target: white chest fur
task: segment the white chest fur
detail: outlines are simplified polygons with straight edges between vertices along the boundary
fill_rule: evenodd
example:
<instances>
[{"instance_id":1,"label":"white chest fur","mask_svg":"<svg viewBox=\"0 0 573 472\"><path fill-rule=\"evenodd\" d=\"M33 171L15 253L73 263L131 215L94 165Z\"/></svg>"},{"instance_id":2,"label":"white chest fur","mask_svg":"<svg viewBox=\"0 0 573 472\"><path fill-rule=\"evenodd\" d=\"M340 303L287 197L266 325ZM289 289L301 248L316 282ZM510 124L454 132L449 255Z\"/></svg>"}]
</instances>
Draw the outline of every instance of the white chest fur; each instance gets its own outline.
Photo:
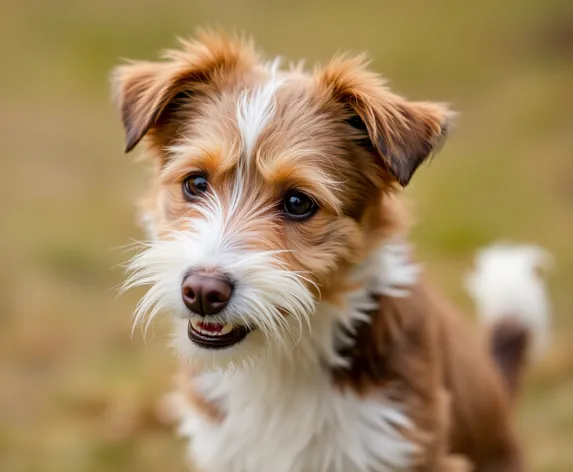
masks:
<instances>
[{"instance_id":1,"label":"white chest fur","mask_svg":"<svg viewBox=\"0 0 573 472\"><path fill-rule=\"evenodd\" d=\"M189 448L193 462L207 472L380 472L406 470L414 446L402 437L396 427L408 428L408 420L398 407L389 404L380 393L380 397L362 398L351 392L343 392L334 386L326 372L301 372L269 364L238 373L205 373L198 380L197 387L201 393L220 405L226 417L219 423L208 421L188 406L184 407L180 432L190 438Z\"/></svg>"}]
</instances>

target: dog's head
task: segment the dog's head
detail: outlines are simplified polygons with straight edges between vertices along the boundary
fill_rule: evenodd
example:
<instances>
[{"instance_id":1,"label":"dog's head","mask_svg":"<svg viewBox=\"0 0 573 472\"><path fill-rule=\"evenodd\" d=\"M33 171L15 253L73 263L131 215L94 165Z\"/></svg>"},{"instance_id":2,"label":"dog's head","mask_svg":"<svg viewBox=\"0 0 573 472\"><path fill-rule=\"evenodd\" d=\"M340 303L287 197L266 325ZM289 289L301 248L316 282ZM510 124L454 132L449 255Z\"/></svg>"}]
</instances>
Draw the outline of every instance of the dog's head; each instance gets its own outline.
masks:
<instances>
[{"instance_id":1,"label":"dog's head","mask_svg":"<svg viewBox=\"0 0 573 472\"><path fill-rule=\"evenodd\" d=\"M162 62L132 62L115 69L113 86L126 131L127 152L143 140L156 168L144 215L152 239L131 264L132 276L126 285L151 284L150 290L139 305L139 317L165 310L178 315L177 347L186 355L220 365L247 359L266 346L284 344L297 337L316 311L317 298L343 290L342 277L396 227L395 189L408 183L418 166L440 145L448 131L450 112L438 104L409 102L387 90L380 76L368 70L364 58L339 58L311 74L298 67L281 70L279 61L262 62L249 42L205 33L197 41L183 42L180 50L167 52Z\"/></svg>"}]
</instances>

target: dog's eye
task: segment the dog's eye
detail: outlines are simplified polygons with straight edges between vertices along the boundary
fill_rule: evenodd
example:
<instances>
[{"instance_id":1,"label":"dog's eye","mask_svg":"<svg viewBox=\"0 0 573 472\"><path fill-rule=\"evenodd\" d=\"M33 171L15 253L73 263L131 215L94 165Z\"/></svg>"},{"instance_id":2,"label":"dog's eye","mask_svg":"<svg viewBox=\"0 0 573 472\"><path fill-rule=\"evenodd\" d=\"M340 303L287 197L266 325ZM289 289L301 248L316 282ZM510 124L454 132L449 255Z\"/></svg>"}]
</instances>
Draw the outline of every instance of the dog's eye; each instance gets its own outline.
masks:
<instances>
[{"instance_id":1,"label":"dog's eye","mask_svg":"<svg viewBox=\"0 0 573 472\"><path fill-rule=\"evenodd\" d=\"M358 130L363 131L367 131L367 129L366 125L362 119L357 115L351 115L346 121L347 124Z\"/></svg>"},{"instance_id":2,"label":"dog's eye","mask_svg":"<svg viewBox=\"0 0 573 472\"><path fill-rule=\"evenodd\" d=\"M206 176L203 174L192 174L184 180L183 185L183 192L186 199L191 201L195 199L199 195L207 191L208 187L208 182Z\"/></svg>"},{"instance_id":3,"label":"dog's eye","mask_svg":"<svg viewBox=\"0 0 573 472\"><path fill-rule=\"evenodd\" d=\"M291 190L284 195L283 202L283 211L285 215L294 220L302 220L310 218L315 213L318 208L314 200L303 192L296 190Z\"/></svg>"}]
</instances>

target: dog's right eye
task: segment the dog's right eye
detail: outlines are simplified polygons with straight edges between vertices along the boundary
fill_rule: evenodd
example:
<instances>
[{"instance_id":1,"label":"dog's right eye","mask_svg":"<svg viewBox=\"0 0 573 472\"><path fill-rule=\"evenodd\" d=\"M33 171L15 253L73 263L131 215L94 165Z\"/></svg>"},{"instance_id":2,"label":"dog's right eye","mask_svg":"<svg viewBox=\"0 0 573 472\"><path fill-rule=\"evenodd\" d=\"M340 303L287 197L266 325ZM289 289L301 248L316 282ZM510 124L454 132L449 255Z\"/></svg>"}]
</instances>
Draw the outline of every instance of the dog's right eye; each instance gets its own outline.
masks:
<instances>
[{"instance_id":1,"label":"dog's right eye","mask_svg":"<svg viewBox=\"0 0 573 472\"><path fill-rule=\"evenodd\" d=\"M183 182L183 192L185 197L188 201L192 201L196 199L199 195L207 191L208 187L208 182L206 176L203 174L192 174L186 178Z\"/></svg>"},{"instance_id":2,"label":"dog's right eye","mask_svg":"<svg viewBox=\"0 0 573 472\"><path fill-rule=\"evenodd\" d=\"M312 217L318 208L314 200L303 192L296 190L288 191L283 198L283 213L292 220L302 221Z\"/></svg>"}]
</instances>

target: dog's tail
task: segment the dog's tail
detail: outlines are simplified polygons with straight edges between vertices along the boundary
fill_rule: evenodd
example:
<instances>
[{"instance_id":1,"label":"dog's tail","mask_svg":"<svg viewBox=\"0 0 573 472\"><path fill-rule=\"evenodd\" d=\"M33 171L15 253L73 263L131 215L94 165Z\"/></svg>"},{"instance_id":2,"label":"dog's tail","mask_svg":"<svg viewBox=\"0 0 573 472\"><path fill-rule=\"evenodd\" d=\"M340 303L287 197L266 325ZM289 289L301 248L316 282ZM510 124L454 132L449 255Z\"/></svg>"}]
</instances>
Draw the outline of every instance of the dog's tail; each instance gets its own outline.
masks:
<instances>
[{"instance_id":1,"label":"dog's tail","mask_svg":"<svg viewBox=\"0 0 573 472\"><path fill-rule=\"evenodd\" d=\"M478 315L487 332L490 351L502 373L512 397L517 393L522 376L528 363L539 359L548 347L550 335L550 308L542 275L552 266L552 255L538 246L497 244L481 250L476 257L474 271L466 276L465 287L476 303Z\"/></svg>"}]
</instances>

